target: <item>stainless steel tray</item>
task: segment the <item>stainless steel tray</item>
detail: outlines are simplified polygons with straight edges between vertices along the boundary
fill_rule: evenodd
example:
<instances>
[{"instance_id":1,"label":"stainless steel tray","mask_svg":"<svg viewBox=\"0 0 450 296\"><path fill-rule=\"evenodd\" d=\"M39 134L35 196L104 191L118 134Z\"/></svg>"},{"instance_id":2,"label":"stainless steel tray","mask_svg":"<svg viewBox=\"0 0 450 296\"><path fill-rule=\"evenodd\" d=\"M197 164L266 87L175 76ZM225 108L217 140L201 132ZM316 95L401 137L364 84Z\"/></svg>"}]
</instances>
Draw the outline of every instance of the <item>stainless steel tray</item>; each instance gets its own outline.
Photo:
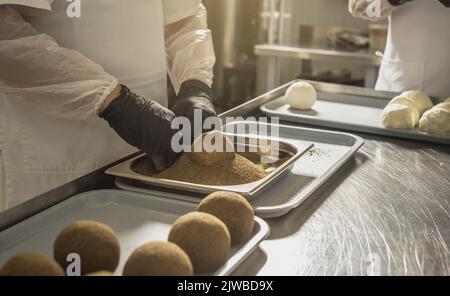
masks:
<instances>
[{"instance_id":1,"label":"stainless steel tray","mask_svg":"<svg viewBox=\"0 0 450 296\"><path fill-rule=\"evenodd\" d=\"M113 228L117 234L121 243L121 255L119 267L116 271L116 275L121 275L123 267L130 254L139 246L145 243L153 241L166 241L172 224L179 216L196 210L196 204L120 190L105 190L88 192L74 197L20 223L0 233L0 267L4 264L8 259L18 253L28 251L37 251L52 256L53 252L53 243L58 233L71 222L79 220L95 220L106 224ZM248 242L240 246L233 247L228 262L212 275L219 276L228 275L249 255L258 247L259 243L269 235L269 228L266 222L256 216L254 232Z\"/></svg>"},{"instance_id":2,"label":"stainless steel tray","mask_svg":"<svg viewBox=\"0 0 450 296\"><path fill-rule=\"evenodd\" d=\"M425 141L443 144L450 144L450 137L434 135L423 132L418 128L411 130L389 129L383 126L380 119L383 110L392 98L399 94L384 92L378 92L364 88L352 87L331 84L310 82L316 88L318 95L318 100L313 110L305 111L294 110L285 103L284 95L276 99L261 106L261 111L272 117L278 117L280 120L346 130L376 134L386 136Z\"/></svg>"},{"instance_id":3,"label":"stainless steel tray","mask_svg":"<svg viewBox=\"0 0 450 296\"><path fill-rule=\"evenodd\" d=\"M279 125L280 141L286 141L298 147L303 147L312 142L315 146L294 163L293 168L284 176L250 201L254 208L257 216L264 218L280 217L299 206L343 166L361 147L364 143L363 139L357 136L345 133L336 132L283 125ZM141 186L126 179L116 178L116 185L121 189L155 195L177 200L182 200L199 203L204 196L193 195L189 192L173 190L164 190L150 186ZM268 125L263 123L251 123L257 125ZM237 122L231 125L241 124Z\"/></svg>"},{"instance_id":4,"label":"stainless steel tray","mask_svg":"<svg viewBox=\"0 0 450 296\"><path fill-rule=\"evenodd\" d=\"M268 175L261 180L253 183L231 186L215 186L189 183L165 179L154 178L144 174L139 173L137 169L134 169L138 163L145 161L146 157L142 155L129 160L111 168L106 171L107 174L132 180L137 181L143 185L150 185L168 189L180 190L184 192L189 192L203 195L219 191L227 191L239 193L249 199L253 198L262 191L291 169L296 161L310 149L314 145L306 142L301 145L293 145L287 141L278 141L279 152L281 156L285 156L283 161L279 162L275 162L275 166L267 168ZM249 140L248 136L243 138ZM246 140L246 145L250 142ZM250 138L255 138L255 135Z\"/></svg>"}]
</instances>

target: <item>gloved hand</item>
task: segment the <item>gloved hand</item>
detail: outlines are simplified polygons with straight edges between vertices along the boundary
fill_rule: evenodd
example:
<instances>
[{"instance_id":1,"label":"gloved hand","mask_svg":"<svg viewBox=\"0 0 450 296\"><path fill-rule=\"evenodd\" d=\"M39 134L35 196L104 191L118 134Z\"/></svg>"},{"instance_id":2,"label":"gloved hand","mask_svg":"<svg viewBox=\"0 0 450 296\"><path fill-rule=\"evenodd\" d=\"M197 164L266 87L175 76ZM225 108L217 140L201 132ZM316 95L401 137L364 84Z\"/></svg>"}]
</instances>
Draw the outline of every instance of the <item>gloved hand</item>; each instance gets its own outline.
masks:
<instances>
[{"instance_id":1,"label":"gloved hand","mask_svg":"<svg viewBox=\"0 0 450 296\"><path fill-rule=\"evenodd\" d=\"M450 7L450 0L438 0L446 7Z\"/></svg>"},{"instance_id":2,"label":"gloved hand","mask_svg":"<svg viewBox=\"0 0 450 296\"><path fill-rule=\"evenodd\" d=\"M377 4L375 0L349 0L349 10L351 14L355 17L369 20L374 21L387 17L398 7L393 5L387 0L377 0L380 2L380 6L376 7Z\"/></svg>"},{"instance_id":3,"label":"gloved hand","mask_svg":"<svg viewBox=\"0 0 450 296\"><path fill-rule=\"evenodd\" d=\"M216 112L214 106L212 96L212 91L207 85L202 82L195 80L190 80L183 83L180 90L178 97L173 106L172 109L174 113L177 117L184 117L188 118L191 123L192 131L192 141L201 135L194 135L194 110L200 110L202 115L202 123L207 118L216 116ZM208 131L203 128L202 133Z\"/></svg>"},{"instance_id":4,"label":"gloved hand","mask_svg":"<svg viewBox=\"0 0 450 296\"><path fill-rule=\"evenodd\" d=\"M163 170L172 164L177 159L178 155L171 147L172 137L179 131L171 129L171 123L175 116L171 111L151 100L138 96L132 92L125 86L121 86L120 96L113 100L99 116L107 121L121 138L131 145L145 152L149 156L153 163L154 167L158 172Z\"/></svg>"}]
</instances>

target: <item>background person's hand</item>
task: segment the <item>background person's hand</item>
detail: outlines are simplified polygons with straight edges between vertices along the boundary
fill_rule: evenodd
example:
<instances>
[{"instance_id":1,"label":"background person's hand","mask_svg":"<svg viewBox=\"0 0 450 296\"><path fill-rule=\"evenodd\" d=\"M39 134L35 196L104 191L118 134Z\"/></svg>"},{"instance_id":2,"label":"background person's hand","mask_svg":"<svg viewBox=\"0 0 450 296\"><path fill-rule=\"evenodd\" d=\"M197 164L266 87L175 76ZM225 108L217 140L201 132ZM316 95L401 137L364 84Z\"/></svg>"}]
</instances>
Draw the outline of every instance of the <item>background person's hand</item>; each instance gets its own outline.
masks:
<instances>
[{"instance_id":1,"label":"background person's hand","mask_svg":"<svg viewBox=\"0 0 450 296\"><path fill-rule=\"evenodd\" d=\"M158 172L163 170L172 164L178 158L178 154L174 152L171 146L172 137L179 131L171 129L171 124L175 116L173 112L153 101L139 96L130 91L126 86L121 86L120 95L116 98L112 99L100 114L101 118L105 119L121 138L131 145L143 151L149 156L153 163L154 167Z\"/></svg>"},{"instance_id":2,"label":"background person's hand","mask_svg":"<svg viewBox=\"0 0 450 296\"><path fill-rule=\"evenodd\" d=\"M205 84L199 81L195 80L191 80L183 83L176 101L173 106L172 109L174 113L177 117L184 117L188 118L191 123L192 133L192 141L200 135L194 135L194 127L195 119L194 115L196 109L201 111L203 123L205 119L211 117L215 117L216 113L213 102L212 90ZM208 131L203 128L202 133Z\"/></svg>"},{"instance_id":3,"label":"background person's hand","mask_svg":"<svg viewBox=\"0 0 450 296\"><path fill-rule=\"evenodd\" d=\"M349 11L354 17L359 18L375 21L389 16L397 7L392 5L388 0L349 0ZM378 5L377 1L380 3L378 9L374 9L374 5Z\"/></svg>"}]
</instances>

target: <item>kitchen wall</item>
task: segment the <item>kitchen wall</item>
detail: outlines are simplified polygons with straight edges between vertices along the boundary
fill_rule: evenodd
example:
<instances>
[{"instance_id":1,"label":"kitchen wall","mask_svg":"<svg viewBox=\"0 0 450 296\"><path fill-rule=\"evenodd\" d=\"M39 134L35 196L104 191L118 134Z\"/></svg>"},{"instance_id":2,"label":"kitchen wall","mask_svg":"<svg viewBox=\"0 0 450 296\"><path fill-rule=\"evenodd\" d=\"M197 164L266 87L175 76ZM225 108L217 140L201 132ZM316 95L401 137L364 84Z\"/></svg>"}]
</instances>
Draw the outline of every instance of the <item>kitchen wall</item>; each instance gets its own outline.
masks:
<instances>
[{"instance_id":1,"label":"kitchen wall","mask_svg":"<svg viewBox=\"0 0 450 296\"><path fill-rule=\"evenodd\" d=\"M214 89L219 109L227 109L240 104L245 100L253 98L254 94L256 75L256 58L254 55L254 45L262 42L262 38L259 21L260 21L259 14L261 10L261 0L202 0L208 11L208 23L213 35L213 39L217 60L215 70L215 78Z\"/></svg>"},{"instance_id":2,"label":"kitchen wall","mask_svg":"<svg viewBox=\"0 0 450 296\"><path fill-rule=\"evenodd\" d=\"M334 26L364 28L368 28L368 22L358 19L352 17L348 10L348 0L288 0L286 5L287 9L291 9L292 16L291 23L292 32L285 32L289 35L285 37L294 41L298 41L299 31L299 27L303 25Z\"/></svg>"},{"instance_id":3,"label":"kitchen wall","mask_svg":"<svg viewBox=\"0 0 450 296\"><path fill-rule=\"evenodd\" d=\"M295 45L299 43L300 35L300 26L305 25L316 26L339 27L361 29L368 29L370 22L355 18L348 12L348 4L349 0L286 0L286 12L290 13L291 17L285 21L285 28L283 36L283 43ZM359 77L363 78L365 74L365 69L357 66L318 62L313 62L312 66L315 72L321 72L331 70L337 73L345 68L351 72L353 77ZM282 60L281 75L280 75L282 82L288 82L298 75L301 70L301 61L289 59L289 60ZM387 23L386 19L380 23Z\"/></svg>"},{"instance_id":4,"label":"kitchen wall","mask_svg":"<svg viewBox=\"0 0 450 296\"><path fill-rule=\"evenodd\" d=\"M218 99L219 108L228 109L256 96L255 87L257 60L253 53L254 45L268 42L267 31L268 5L271 1L282 3L283 13L282 31L279 42L286 44L299 44L300 25L360 28L368 28L369 22L353 18L348 11L348 0L202 0L208 11L208 20L209 26L212 31L217 60L215 71L215 79L214 90ZM331 70L338 73L344 68L348 69L355 77L364 77L364 68L348 65L317 62L312 62L313 69L317 72ZM286 59L281 62L281 82L287 82L297 77L301 71L302 63L298 60Z\"/></svg>"}]
</instances>

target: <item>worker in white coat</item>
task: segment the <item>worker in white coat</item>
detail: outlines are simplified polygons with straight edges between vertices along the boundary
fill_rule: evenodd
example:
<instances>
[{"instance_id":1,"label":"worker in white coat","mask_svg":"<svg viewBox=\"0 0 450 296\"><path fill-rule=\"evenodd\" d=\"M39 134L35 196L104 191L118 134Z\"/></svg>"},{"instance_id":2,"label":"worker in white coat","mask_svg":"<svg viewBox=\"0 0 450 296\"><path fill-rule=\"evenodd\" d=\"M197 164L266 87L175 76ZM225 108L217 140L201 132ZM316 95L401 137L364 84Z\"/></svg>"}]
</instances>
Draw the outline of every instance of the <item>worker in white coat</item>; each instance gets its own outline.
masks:
<instances>
[{"instance_id":1,"label":"worker in white coat","mask_svg":"<svg viewBox=\"0 0 450 296\"><path fill-rule=\"evenodd\" d=\"M421 90L430 95L444 99L450 96L450 17L449 0L349 0L349 8L353 16L375 21L385 17L389 17L389 30L387 43L376 87L377 90L400 92L407 90Z\"/></svg>"},{"instance_id":2,"label":"worker in white coat","mask_svg":"<svg viewBox=\"0 0 450 296\"><path fill-rule=\"evenodd\" d=\"M136 148L147 153L159 171L172 163L178 156L171 147L171 138L178 131L171 129L171 122L177 115L193 119L194 110L201 110L205 118L215 115L211 92L215 59L210 32L207 28L205 9L200 0L72 0L0 0L0 210L8 209L135 152ZM167 109L167 74L178 96L171 110Z\"/></svg>"}]
</instances>

